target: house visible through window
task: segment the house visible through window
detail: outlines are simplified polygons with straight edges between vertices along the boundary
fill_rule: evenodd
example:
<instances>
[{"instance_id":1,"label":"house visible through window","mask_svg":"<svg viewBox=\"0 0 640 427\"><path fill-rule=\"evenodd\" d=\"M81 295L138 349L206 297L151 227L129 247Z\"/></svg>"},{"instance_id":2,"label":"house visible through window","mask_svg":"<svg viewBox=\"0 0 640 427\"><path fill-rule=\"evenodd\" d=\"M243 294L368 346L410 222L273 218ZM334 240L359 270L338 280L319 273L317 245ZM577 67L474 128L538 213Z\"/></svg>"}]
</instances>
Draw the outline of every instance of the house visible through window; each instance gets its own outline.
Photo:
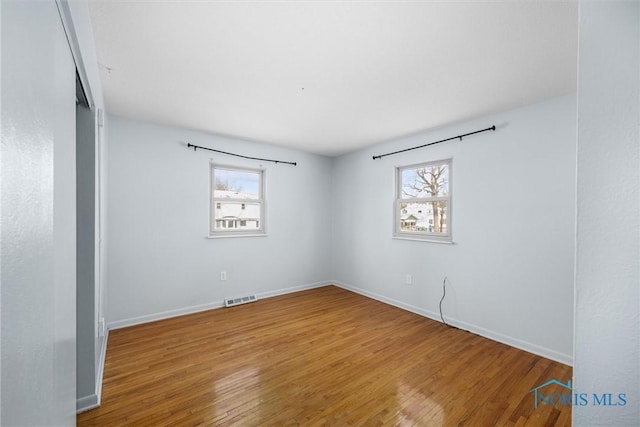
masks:
<instances>
[{"instance_id":1,"label":"house visible through window","mask_svg":"<svg viewBox=\"0 0 640 427\"><path fill-rule=\"evenodd\" d=\"M264 171L259 169L250 169L222 166L211 164L211 193L210 236L216 236L247 235L264 234Z\"/></svg>"},{"instance_id":2,"label":"house visible through window","mask_svg":"<svg viewBox=\"0 0 640 427\"><path fill-rule=\"evenodd\" d=\"M451 241L451 159L396 168L396 190L394 235L398 237L415 238L427 240Z\"/></svg>"}]
</instances>

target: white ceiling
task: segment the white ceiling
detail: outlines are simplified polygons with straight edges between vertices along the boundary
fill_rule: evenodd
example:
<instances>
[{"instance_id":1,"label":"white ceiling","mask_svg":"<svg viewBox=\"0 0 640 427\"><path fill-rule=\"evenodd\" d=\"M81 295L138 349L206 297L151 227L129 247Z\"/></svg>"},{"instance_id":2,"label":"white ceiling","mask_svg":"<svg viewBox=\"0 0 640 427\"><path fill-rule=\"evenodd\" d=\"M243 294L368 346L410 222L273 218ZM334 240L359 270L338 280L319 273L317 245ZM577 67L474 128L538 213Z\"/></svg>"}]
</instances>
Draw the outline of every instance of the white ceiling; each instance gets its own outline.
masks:
<instances>
[{"instance_id":1,"label":"white ceiling","mask_svg":"<svg viewBox=\"0 0 640 427\"><path fill-rule=\"evenodd\" d=\"M90 5L107 111L115 115L291 147L333 157L365 146L576 91L578 17L576 2L507 1L503 2L293 1L263 2L159 1L91 1Z\"/></svg>"}]
</instances>

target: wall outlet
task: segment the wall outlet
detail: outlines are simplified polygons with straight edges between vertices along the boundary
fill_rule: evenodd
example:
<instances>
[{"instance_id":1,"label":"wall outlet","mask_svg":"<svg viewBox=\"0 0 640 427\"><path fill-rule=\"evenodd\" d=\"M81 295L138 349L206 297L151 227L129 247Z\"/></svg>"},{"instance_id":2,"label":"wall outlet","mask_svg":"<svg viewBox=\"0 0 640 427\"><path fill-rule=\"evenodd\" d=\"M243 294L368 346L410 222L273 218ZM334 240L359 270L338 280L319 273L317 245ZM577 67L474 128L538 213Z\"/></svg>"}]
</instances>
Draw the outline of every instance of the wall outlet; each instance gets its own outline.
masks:
<instances>
[{"instance_id":1,"label":"wall outlet","mask_svg":"<svg viewBox=\"0 0 640 427\"><path fill-rule=\"evenodd\" d=\"M222 281L226 281L227 279L227 275L226 271L222 271L220 274L220 280Z\"/></svg>"},{"instance_id":2,"label":"wall outlet","mask_svg":"<svg viewBox=\"0 0 640 427\"><path fill-rule=\"evenodd\" d=\"M408 285L412 285L413 281L412 276L411 274L407 274L406 276L405 283Z\"/></svg>"}]
</instances>

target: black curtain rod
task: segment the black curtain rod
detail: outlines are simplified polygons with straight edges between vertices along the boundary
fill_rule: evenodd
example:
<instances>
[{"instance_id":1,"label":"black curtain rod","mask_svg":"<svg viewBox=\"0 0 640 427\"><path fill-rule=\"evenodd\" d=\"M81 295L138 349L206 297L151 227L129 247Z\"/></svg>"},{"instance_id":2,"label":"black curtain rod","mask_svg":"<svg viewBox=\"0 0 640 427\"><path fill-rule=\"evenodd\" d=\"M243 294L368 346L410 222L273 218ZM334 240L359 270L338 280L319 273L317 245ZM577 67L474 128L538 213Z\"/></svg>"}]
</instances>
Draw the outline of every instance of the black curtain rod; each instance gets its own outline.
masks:
<instances>
[{"instance_id":1,"label":"black curtain rod","mask_svg":"<svg viewBox=\"0 0 640 427\"><path fill-rule=\"evenodd\" d=\"M380 158L404 152L426 147L444 142L450 141L456 139L460 139L461 142L463 137L465 137L483 132L490 131L495 131L496 129L495 125L488 128L468 133L449 138L433 142L418 146L384 154L376 156L373 156L373 160L380 159Z\"/></svg>"},{"instance_id":2,"label":"black curtain rod","mask_svg":"<svg viewBox=\"0 0 640 427\"><path fill-rule=\"evenodd\" d=\"M188 143L187 146L188 148L193 147L195 152L198 148L219 153L238 157L248 159L262 161L272 162L278 164L278 163L289 164L295 166L298 164L295 162L284 161L252 157L223 151L205 147L195 145Z\"/></svg>"}]
</instances>

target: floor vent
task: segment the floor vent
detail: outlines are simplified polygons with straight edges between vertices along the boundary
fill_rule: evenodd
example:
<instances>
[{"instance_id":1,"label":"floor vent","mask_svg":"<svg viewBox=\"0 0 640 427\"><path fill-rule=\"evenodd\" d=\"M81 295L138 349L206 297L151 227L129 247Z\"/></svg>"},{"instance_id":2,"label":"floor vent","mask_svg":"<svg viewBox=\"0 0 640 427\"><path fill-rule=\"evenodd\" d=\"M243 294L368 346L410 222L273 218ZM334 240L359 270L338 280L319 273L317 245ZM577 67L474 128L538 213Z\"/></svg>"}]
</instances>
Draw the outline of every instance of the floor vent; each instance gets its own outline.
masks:
<instances>
[{"instance_id":1,"label":"floor vent","mask_svg":"<svg viewBox=\"0 0 640 427\"><path fill-rule=\"evenodd\" d=\"M225 299L225 306L228 307L244 304L257 301L257 299L256 295L250 295L248 296L241 297L235 298L229 298Z\"/></svg>"}]
</instances>

